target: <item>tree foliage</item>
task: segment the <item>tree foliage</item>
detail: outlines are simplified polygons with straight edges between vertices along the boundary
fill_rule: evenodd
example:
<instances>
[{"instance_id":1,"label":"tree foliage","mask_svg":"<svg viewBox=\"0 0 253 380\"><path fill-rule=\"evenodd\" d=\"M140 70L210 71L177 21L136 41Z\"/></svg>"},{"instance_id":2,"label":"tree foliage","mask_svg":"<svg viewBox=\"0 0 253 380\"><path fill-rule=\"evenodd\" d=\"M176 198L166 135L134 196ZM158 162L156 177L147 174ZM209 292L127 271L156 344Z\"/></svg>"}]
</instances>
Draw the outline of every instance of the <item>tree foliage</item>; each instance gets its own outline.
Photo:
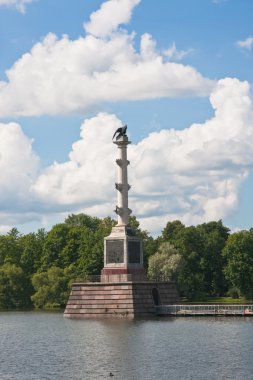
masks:
<instances>
[{"instance_id":1,"label":"tree foliage","mask_svg":"<svg viewBox=\"0 0 253 380\"><path fill-rule=\"evenodd\" d=\"M222 251L224 248L229 235L229 229L223 225L221 220L217 222L213 222L205 223L201 225L197 226L197 228L201 235L203 239L204 244L202 258L202 266L204 274L205 290L206 293L218 296L224 294L227 290L226 280L224 274L224 268L226 263L226 259L224 255L222 255Z\"/></svg>"},{"instance_id":2,"label":"tree foliage","mask_svg":"<svg viewBox=\"0 0 253 380\"><path fill-rule=\"evenodd\" d=\"M227 263L224 269L225 276L231 289L237 289L239 294L244 296L250 299L253 299L253 231L240 231L242 232L235 233L229 236L226 246L224 247L223 254L226 259Z\"/></svg>"},{"instance_id":3,"label":"tree foliage","mask_svg":"<svg viewBox=\"0 0 253 380\"><path fill-rule=\"evenodd\" d=\"M168 222L165 228L163 229L162 234L162 240L165 241L169 241L173 243L173 241L177 240L177 239L180 235L180 233L184 230L185 226L178 220L176 220L172 222Z\"/></svg>"},{"instance_id":4,"label":"tree foliage","mask_svg":"<svg viewBox=\"0 0 253 380\"><path fill-rule=\"evenodd\" d=\"M48 233L43 229L22 236L16 228L11 229L6 235L0 235L0 308L48 307L53 305L64 306L69 292L71 281L77 278L84 278L88 275L99 275L103 266L104 237L108 236L116 222L109 217L101 219L84 214L71 214L61 223L54 225ZM227 293L253 298L253 229L231 234L228 228L223 225L221 221L205 223L195 226L187 227L178 220L167 223L160 236L156 238L152 237L146 230L142 230L136 217L131 216L129 222L133 235L143 238L144 256L144 264L151 278L170 278L177 281L181 296L185 296L189 299L201 299L202 296L223 295Z\"/></svg>"},{"instance_id":5,"label":"tree foliage","mask_svg":"<svg viewBox=\"0 0 253 380\"><path fill-rule=\"evenodd\" d=\"M221 295L225 293L227 289L226 281L223 270L225 265L225 259L222 252L229 234L229 229L223 226L222 221L206 223L196 226L185 227L180 221L168 222L165 228L162 232L161 240L171 242L178 250L184 259L185 264L178 276L178 283L181 294L190 299L202 298L206 295Z\"/></svg>"},{"instance_id":6,"label":"tree foliage","mask_svg":"<svg viewBox=\"0 0 253 380\"><path fill-rule=\"evenodd\" d=\"M177 279L180 268L184 265L184 261L182 256L181 256L176 248L168 242L163 242L159 247L157 252L149 258L148 275L149 279L154 279L159 281L164 280L172 280L176 281Z\"/></svg>"},{"instance_id":7,"label":"tree foliage","mask_svg":"<svg viewBox=\"0 0 253 380\"><path fill-rule=\"evenodd\" d=\"M57 306L60 307L64 306L66 304L68 295L68 279L65 275L63 269L53 266L46 271L47 272L37 273L32 277L32 283L35 290L35 294L31 297L36 308L41 308L45 307L48 308Z\"/></svg>"},{"instance_id":8,"label":"tree foliage","mask_svg":"<svg viewBox=\"0 0 253 380\"><path fill-rule=\"evenodd\" d=\"M28 307L30 304L30 300L26 298L25 290L26 286L26 279L23 270L19 267L14 264L6 263L0 267L0 309L8 309Z\"/></svg>"}]
</instances>

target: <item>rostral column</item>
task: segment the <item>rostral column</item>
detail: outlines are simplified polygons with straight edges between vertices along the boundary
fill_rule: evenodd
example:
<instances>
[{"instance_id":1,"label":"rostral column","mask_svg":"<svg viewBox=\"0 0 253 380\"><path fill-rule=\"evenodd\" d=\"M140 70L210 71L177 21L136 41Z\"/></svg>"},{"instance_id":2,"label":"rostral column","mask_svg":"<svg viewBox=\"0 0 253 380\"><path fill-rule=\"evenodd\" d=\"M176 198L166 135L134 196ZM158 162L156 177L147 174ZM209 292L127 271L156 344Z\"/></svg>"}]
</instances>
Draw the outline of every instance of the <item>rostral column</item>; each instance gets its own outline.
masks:
<instances>
[{"instance_id":1,"label":"rostral column","mask_svg":"<svg viewBox=\"0 0 253 380\"><path fill-rule=\"evenodd\" d=\"M146 275L143 265L143 250L142 239L134 235L132 230L129 225L129 216L132 212L128 207L128 192L130 188L128 181L128 166L130 163L127 158L127 145L131 144L126 133L127 126L117 129L113 137L118 134L114 143L118 149L118 157L116 160L117 168L117 182L114 184L118 192L117 203L115 211L118 217L118 222L116 226L112 228L112 231L110 235L104 239L104 267L101 273L104 281L135 281L146 279Z\"/></svg>"}]
</instances>

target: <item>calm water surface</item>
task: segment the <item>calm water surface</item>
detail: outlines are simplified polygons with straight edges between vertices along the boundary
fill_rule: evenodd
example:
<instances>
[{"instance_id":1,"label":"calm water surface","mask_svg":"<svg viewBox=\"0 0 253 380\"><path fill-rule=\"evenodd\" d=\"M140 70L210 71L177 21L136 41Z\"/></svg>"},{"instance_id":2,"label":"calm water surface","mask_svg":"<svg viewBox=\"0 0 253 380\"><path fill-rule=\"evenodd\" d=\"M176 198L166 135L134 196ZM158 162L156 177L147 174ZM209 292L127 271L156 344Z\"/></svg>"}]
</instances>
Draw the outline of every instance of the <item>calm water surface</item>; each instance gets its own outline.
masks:
<instances>
[{"instance_id":1,"label":"calm water surface","mask_svg":"<svg viewBox=\"0 0 253 380\"><path fill-rule=\"evenodd\" d=\"M112 379L116 380L185 379L224 379L253 380L253 318L169 318L134 321L114 320L109 321L105 320L71 320L63 318L62 313L12 312L0 313L0 380L14 379L20 380L41 379L55 380ZM110 371L114 376L110 377Z\"/></svg>"}]
</instances>

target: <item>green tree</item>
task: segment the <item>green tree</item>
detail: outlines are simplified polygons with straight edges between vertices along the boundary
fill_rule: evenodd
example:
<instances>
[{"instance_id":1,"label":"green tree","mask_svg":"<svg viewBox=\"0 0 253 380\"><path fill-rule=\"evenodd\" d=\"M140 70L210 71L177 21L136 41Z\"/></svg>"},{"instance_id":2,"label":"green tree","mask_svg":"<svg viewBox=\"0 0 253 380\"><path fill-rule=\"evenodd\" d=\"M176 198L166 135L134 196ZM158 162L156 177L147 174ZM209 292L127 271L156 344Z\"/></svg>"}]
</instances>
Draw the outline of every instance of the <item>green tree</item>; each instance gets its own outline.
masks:
<instances>
[{"instance_id":1,"label":"green tree","mask_svg":"<svg viewBox=\"0 0 253 380\"><path fill-rule=\"evenodd\" d=\"M227 279L231 288L238 289L239 293L244 296L250 299L253 299L253 231L241 231L230 235L228 239L225 247L223 250L223 254L226 258L227 262L224 272Z\"/></svg>"},{"instance_id":2,"label":"green tree","mask_svg":"<svg viewBox=\"0 0 253 380\"><path fill-rule=\"evenodd\" d=\"M83 214L73 215L72 213L65 221L66 225L70 228L68 236L68 241L60 256L66 266L67 265L71 268L71 272L75 272L78 277L84 277L87 275L99 275L103 266L104 238L110 234L112 227L117 223L109 217L101 219ZM66 260L66 251L68 254L68 260Z\"/></svg>"},{"instance_id":3,"label":"green tree","mask_svg":"<svg viewBox=\"0 0 253 380\"><path fill-rule=\"evenodd\" d=\"M41 261L44 245L46 238L46 234L45 230L41 229L36 233L30 233L26 235L22 235L19 239L19 245L21 250L20 265L24 273L25 277L25 289L26 297L27 301L31 302L31 297L34 291L31 279L33 274L39 270L41 266Z\"/></svg>"},{"instance_id":4,"label":"green tree","mask_svg":"<svg viewBox=\"0 0 253 380\"><path fill-rule=\"evenodd\" d=\"M63 269L53 266L45 272L33 274L35 275L32 278L32 283L35 290L35 294L31 297L36 308L64 307L67 301L69 293L68 286L69 279L65 274Z\"/></svg>"},{"instance_id":5,"label":"green tree","mask_svg":"<svg viewBox=\"0 0 253 380\"><path fill-rule=\"evenodd\" d=\"M41 265L41 261L47 234L46 234L45 230L41 229L36 233L30 233L26 235L21 236L19 240L19 244L21 249L20 265L27 275L31 275L35 273L39 269Z\"/></svg>"},{"instance_id":6,"label":"green tree","mask_svg":"<svg viewBox=\"0 0 253 380\"><path fill-rule=\"evenodd\" d=\"M101 220L100 219L96 217L92 217L82 213L78 214L72 214L68 216L65 220L65 224L72 227L86 227L90 230L92 231L96 231L98 228L101 222Z\"/></svg>"},{"instance_id":7,"label":"green tree","mask_svg":"<svg viewBox=\"0 0 253 380\"><path fill-rule=\"evenodd\" d=\"M27 299L25 290L26 286L26 279L23 270L19 267L14 264L6 263L0 267L0 308L3 309L21 308L30 306L31 304L29 299Z\"/></svg>"},{"instance_id":8,"label":"green tree","mask_svg":"<svg viewBox=\"0 0 253 380\"><path fill-rule=\"evenodd\" d=\"M6 263L14 264L18 266L19 266L20 262L21 253L22 251L19 242L20 234L16 228L13 228L5 235L0 236L0 265Z\"/></svg>"},{"instance_id":9,"label":"green tree","mask_svg":"<svg viewBox=\"0 0 253 380\"><path fill-rule=\"evenodd\" d=\"M52 266L55 266L63 268L64 264L61 259L61 253L67 244L68 242L68 234L71 228L68 224L56 224L50 231L47 235L46 240L44 244L42 256L41 261L41 268L43 271Z\"/></svg>"},{"instance_id":10,"label":"green tree","mask_svg":"<svg viewBox=\"0 0 253 380\"><path fill-rule=\"evenodd\" d=\"M181 229L173 239L173 245L177 248L179 252L182 256L184 260L185 264L180 270L178 276L178 284L181 295L185 296L189 299L196 299L202 297L206 294L205 289L205 280L204 275L202 258L204 249L204 241L202 236L196 227L190 226Z\"/></svg>"},{"instance_id":11,"label":"green tree","mask_svg":"<svg viewBox=\"0 0 253 380\"><path fill-rule=\"evenodd\" d=\"M82 235L87 228L85 227L69 227L67 234L66 239L65 245L64 245L59 253L59 260L61 264L62 267L65 268L72 264L73 264L77 265L78 257L78 253L80 248L81 240Z\"/></svg>"},{"instance_id":12,"label":"green tree","mask_svg":"<svg viewBox=\"0 0 253 380\"><path fill-rule=\"evenodd\" d=\"M178 220L174 220L176 221L168 222L165 228L163 229L161 239L163 241L168 241L172 243L173 245L173 242L178 240L180 237L180 233L184 230L185 226Z\"/></svg>"},{"instance_id":13,"label":"green tree","mask_svg":"<svg viewBox=\"0 0 253 380\"><path fill-rule=\"evenodd\" d=\"M202 224L196 227L202 237L204 246L202 255L201 260L201 264L204 274L205 289L208 294L213 295L221 295L225 293L227 289L227 285L223 270L226 262L224 255L222 255L222 251L225 246L227 240L229 235L229 229L223 225L221 220L217 222L213 221L211 222Z\"/></svg>"},{"instance_id":14,"label":"green tree","mask_svg":"<svg viewBox=\"0 0 253 380\"><path fill-rule=\"evenodd\" d=\"M81 277L88 275L100 275L104 262L104 237L109 234L108 227L101 225L96 232L92 232L87 229L83 229L81 237L79 252L78 265L79 272Z\"/></svg>"},{"instance_id":15,"label":"green tree","mask_svg":"<svg viewBox=\"0 0 253 380\"><path fill-rule=\"evenodd\" d=\"M129 218L129 227L131 228L133 235L140 237L142 237L147 234L147 231L142 231L140 227L140 224L136 217L137 216L131 215Z\"/></svg>"},{"instance_id":16,"label":"green tree","mask_svg":"<svg viewBox=\"0 0 253 380\"><path fill-rule=\"evenodd\" d=\"M177 279L180 268L184 265L184 261L182 257L174 246L167 242L163 242L159 247L157 252L149 258L148 275L149 279L164 280L172 280L176 281Z\"/></svg>"}]
</instances>

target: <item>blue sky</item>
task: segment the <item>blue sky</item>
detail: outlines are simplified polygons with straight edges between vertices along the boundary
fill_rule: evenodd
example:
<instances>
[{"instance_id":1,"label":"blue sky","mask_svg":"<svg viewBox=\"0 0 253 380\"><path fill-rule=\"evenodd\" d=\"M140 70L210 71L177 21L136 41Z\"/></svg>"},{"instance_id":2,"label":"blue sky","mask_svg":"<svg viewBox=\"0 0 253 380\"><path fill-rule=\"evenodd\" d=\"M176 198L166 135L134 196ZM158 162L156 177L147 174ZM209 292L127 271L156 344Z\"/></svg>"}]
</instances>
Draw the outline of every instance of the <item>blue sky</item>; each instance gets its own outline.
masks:
<instances>
[{"instance_id":1,"label":"blue sky","mask_svg":"<svg viewBox=\"0 0 253 380\"><path fill-rule=\"evenodd\" d=\"M113 214L116 195L113 184L116 176L115 149L111 142L112 131L123 123L127 123L133 145L129 148L131 189L130 205L142 226L154 234L159 234L169 220L180 219L187 225L222 219L232 230L252 227L253 204L251 200L253 156L253 116L252 95L253 31L252 24L253 4L251 0L141 0L111 0L107 1L89 0L0 0L0 186L0 231L5 232L14 226L25 233L41 227L48 229L55 223L60 222L70 213L84 212L101 217Z\"/></svg>"}]
</instances>

